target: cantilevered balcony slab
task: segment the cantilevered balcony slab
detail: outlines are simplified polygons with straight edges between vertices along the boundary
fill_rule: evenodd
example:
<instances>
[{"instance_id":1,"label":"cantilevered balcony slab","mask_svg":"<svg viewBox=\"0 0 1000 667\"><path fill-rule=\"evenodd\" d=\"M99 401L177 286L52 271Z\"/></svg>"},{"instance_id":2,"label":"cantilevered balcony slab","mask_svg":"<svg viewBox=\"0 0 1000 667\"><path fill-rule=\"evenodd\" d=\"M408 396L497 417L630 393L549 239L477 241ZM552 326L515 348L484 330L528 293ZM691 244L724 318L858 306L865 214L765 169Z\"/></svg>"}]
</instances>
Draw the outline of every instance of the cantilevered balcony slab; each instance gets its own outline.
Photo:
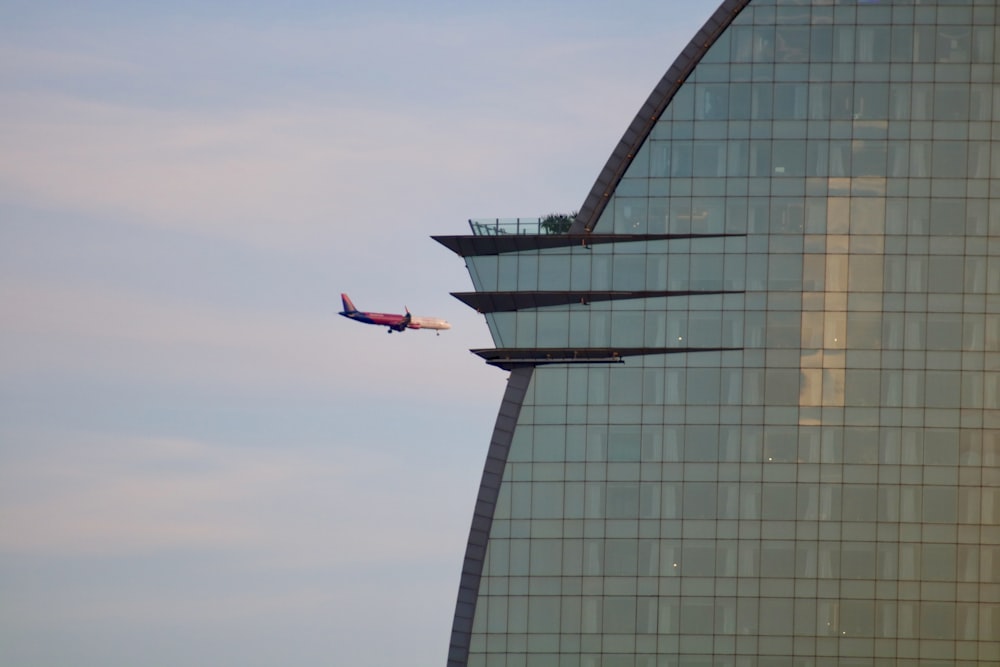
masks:
<instances>
[{"instance_id":1,"label":"cantilevered balcony slab","mask_svg":"<svg viewBox=\"0 0 1000 667\"><path fill-rule=\"evenodd\" d=\"M599 244L709 238L737 236L747 236L743 234L722 233L710 234L560 234L523 234L432 236L432 238L462 257L495 255L503 253L577 246L587 247Z\"/></svg>"},{"instance_id":2,"label":"cantilevered balcony slab","mask_svg":"<svg viewBox=\"0 0 1000 667\"><path fill-rule=\"evenodd\" d=\"M593 302L666 297L697 296L727 294L743 294L743 290L677 290L633 291L615 290L613 291L508 291L486 292L456 292L451 294L467 305L482 313L508 312L528 309L575 304L587 305Z\"/></svg>"},{"instance_id":3,"label":"cantilevered balcony slab","mask_svg":"<svg viewBox=\"0 0 1000 667\"><path fill-rule=\"evenodd\" d=\"M624 363L625 358L638 356L683 354L701 352L738 351L743 348L725 347L652 347L647 348L623 347L621 348L501 348L475 349L471 351L485 360L487 364L509 371L519 367L560 364Z\"/></svg>"}]
</instances>

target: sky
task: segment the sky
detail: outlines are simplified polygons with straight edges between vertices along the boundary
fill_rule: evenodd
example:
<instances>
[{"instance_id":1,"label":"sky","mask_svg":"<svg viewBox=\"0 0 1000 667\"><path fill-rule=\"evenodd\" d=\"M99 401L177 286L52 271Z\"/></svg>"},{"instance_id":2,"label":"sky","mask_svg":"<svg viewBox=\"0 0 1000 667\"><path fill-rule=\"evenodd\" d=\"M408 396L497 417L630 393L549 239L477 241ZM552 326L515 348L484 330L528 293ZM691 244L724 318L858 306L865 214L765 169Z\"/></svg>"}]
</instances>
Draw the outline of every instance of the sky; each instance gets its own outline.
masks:
<instances>
[{"instance_id":1,"label":"sky","mask_svg":"<svg viewBox=\"0 0 1000 667\"><path fill-rule=\"evenodd\" d=\"M492 345L484 319L448 294L473 289L463 262L429 236L468 233L468 218L525 217L578 210L615 145L654 85L717 5L667 0L491 2L405 1L169 2L0 1L0 664L48 667L352 665L444 666L464 549L483 463L507 376L468 352ZM445 317L454 329L391 334L338 317L341 291L361 309Z\"/></svg>"}]
</instances>

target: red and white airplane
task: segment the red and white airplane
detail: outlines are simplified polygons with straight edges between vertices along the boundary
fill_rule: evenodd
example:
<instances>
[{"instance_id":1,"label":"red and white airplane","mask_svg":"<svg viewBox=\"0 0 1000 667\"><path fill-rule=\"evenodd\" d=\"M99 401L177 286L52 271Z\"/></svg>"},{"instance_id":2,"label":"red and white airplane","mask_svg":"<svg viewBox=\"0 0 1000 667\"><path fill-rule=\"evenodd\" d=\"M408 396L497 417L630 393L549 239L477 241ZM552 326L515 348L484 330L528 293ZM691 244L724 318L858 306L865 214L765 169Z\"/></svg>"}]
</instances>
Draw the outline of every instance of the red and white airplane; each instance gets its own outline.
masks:
<instances>
[{"instance_id":1,"label":"red and white airplane","mask_svg":"<svg viewBox=\"0 0 1000 667\"><path fill-rule=\"evenodd\" d=\"M341 296L344 310L338 314L361 323L388 326L388 333L395 331L401 332L408 328L413 329L423 329L446 330L452 328L448 322L440 318L412 316L407 307L405 315L358 311L346 293L342 293Z\"/></svg>"}]
</instances>

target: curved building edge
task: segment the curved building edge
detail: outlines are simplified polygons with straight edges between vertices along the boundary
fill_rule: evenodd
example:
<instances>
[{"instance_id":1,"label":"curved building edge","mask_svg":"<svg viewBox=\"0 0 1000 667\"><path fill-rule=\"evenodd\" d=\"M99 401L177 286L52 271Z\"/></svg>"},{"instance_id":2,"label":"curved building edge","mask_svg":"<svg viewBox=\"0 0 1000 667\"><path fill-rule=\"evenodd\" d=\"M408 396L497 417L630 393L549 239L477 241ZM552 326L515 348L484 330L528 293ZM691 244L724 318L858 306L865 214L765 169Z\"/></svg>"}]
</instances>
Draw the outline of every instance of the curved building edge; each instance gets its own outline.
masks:
<instances>
[{"instance_id":1,"label":"curved building edge","mask_svg":"<svg viewBox=\"0 0 1000 667\"><path fill-rule=\"evenodd\" d=\"M725 0L684 49L658 83L629 126L602 170L580 209L569 234L588 234L593 231L609 200L639 149L646 141L664 110L709 49L751 0Z\"/></svg>"},{"instance_id":2,"label":"curved building edge","mask_svg":"<svg viewBox=\"0 0 1000 667\"><path fill-rule=\"evenodd\" d=\"M519 367L511 371L495 424L478 493L463 564L448 654L448 667L461 667L467 664L473 621L490 531L504 470L518 417L533 373L533 367Z\"/></svg>"},{"instance_id":3,"label":"curved building edge","mask_svg":"<svg viewBox=\"0 0 1000 667\"><path fill-rule=\"evenodd\" d=\"M466 548L449 645L447 667L467 667L473 623L488 542L502 479L517 420L535 367L528 365L512 367L491 438ZM591 234L608 201L638 150L647 139L660 115L709 49L751 0L724 0L669 68L641 108L612 153L584 202L568 234L572 235Z\"/></svg>"}]
</instances>

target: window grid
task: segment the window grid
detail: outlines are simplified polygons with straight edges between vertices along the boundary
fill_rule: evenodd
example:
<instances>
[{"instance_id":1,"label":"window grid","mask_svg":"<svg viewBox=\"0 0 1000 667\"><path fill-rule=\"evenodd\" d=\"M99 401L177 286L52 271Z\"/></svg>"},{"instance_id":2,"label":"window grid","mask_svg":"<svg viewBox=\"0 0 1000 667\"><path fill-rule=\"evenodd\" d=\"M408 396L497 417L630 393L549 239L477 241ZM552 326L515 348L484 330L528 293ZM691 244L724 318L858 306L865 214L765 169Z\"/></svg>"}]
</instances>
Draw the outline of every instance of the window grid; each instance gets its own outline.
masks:
<instances>
[{"instance_id":1,"label":"window grid","mask_svg":"<svg viewBox=\"0 0 1000 667\"><path fill-rule=\"evenodd\" d=\"M1000 419L1000 209L991 195L1000 152L991 136L1000 114L991 79L997 56L994 2L846 5L753 2L729 27L673 100L611 198L595 230L634 234L737 233L739 238L628 243L470 259L477 290L564 290L563 273L572 266L570 289L733 289L726 294L584 304L488 315L499 347L680 346L693 339L744 351L643 357L613 367L537 367L521 410L494 520L474 624L470 665L874 665L886 659L932 664L993 664L1000 659Z\"/></svg>"}]
</instances>

